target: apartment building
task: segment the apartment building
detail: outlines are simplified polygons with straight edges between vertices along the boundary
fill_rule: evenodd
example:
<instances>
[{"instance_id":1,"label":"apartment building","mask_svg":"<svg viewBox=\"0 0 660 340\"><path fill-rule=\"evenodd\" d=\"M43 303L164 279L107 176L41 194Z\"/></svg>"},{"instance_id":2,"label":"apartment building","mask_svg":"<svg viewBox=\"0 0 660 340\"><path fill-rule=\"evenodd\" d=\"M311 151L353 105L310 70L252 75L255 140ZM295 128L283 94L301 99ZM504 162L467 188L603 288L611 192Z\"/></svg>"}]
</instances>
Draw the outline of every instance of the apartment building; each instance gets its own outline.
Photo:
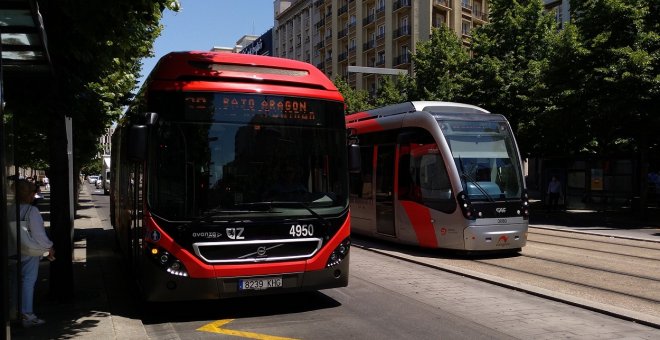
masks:
<instances>
[{"instance_id":1,"label":"apartment building","mask_svg":"<svg viewBox=\"0 0 660 340\"><path fill-rule=\"evenodd\" d=\"M486 23L488 19L488 0L275 0L275 25L273 33L274 48L273 55L312 63L332 78L340 76L347 80L353 87L375 93L382 73L378 69L412 72L411 57L417 43L429 39L432 28L444 25L449 27L469 45L470 30ZM348 66L359 66L368 72L349 72Z\"/></svg>"},{"instance_id":2,"label":"apartment building","mask_svg":"<svg viewBox=\"0 0 660 340\"><path fill-rule=\"evenodd\" d=\"M570 0L544 0L544 4L547 11L549 11L554 14L555 19L557 22L559 28L563 28L565 23L567 23L570 19Z\"/></svg>"}]
</instances>

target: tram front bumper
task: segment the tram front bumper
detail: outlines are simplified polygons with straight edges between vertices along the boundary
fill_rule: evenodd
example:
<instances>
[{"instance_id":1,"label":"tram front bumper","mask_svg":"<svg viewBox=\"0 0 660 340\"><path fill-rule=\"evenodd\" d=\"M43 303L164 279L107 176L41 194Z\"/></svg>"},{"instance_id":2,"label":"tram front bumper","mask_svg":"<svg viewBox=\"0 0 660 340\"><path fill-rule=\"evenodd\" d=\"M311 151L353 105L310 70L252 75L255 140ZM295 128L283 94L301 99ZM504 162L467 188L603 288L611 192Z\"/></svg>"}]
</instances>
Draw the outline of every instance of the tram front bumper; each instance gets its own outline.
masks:
<instances>
[{"instance_id":1,"label":"tram front bumper","mask_svg":"<svg viewBox=\"0 0 660 340\"><path fill-rule=\"evenodd\" d=\"M520 249L525 246L527 237L528 228L527 224L511 224L505 225L489 224L470 225L464 230L465 250L472 251L487 251L510 250Z\"/></svg>"}]
</instances>

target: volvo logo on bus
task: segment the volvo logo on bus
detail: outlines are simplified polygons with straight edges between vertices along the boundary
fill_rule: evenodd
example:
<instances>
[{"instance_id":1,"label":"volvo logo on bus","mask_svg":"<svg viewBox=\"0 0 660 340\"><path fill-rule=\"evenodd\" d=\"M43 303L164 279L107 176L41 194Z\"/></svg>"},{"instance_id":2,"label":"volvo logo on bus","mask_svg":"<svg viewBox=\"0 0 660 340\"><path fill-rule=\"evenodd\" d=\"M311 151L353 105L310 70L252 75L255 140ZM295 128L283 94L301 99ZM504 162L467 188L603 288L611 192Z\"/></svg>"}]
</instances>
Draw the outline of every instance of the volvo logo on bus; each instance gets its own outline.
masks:
<instances>
[{"instance_id":1,"label":"volvo logo on bus","mask_svg":"<svg viewBox=\"0 0 660 340\"><path fill-rule=\"evenodd\" d=\"M496 210L496 212L501 214L506 213L506 209L505 207L502 207L494 209Z\"/></svg>"}]
</instances>

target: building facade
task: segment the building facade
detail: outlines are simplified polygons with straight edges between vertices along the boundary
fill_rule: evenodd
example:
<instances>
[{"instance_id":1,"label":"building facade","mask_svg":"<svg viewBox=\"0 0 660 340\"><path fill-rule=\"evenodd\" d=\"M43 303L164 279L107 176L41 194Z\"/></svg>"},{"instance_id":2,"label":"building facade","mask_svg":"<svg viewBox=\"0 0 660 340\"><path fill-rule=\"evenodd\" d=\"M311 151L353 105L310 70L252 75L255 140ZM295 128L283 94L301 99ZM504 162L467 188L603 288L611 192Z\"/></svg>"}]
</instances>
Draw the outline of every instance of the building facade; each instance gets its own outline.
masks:
<instances>
[{"instance_id":1,"label":"building facade","mask_svg":"<svg viewBox=\"0 0 660 340\"><path fill-rule=\"evenodd\" d=\"M559 28L564 28L565 23L569 22L570 18L570 4L569 0L544 0L544 3L546 10L554 14L555 19Z\"/></svg>"},{"instance_id":2,"label":"building facade","mask_svg":"<svg viewBox=\"0 0 660 340\"><path fill-rule=\"evenodd\" d=\"M429 40L433 27L444 25L450 28L468 45L471 29L487 23L489 0L317 0L313 1L299 0L277 0L275 4L275 26L273 34L275 56L299 60L311 63L332 78L340 76L347 80L352 87L375 93L378 85L378 72L349 72L349 66L389 69L398 69L412 72L411 56L415 51L417 42Z\"/></svg>"}]
</instances>

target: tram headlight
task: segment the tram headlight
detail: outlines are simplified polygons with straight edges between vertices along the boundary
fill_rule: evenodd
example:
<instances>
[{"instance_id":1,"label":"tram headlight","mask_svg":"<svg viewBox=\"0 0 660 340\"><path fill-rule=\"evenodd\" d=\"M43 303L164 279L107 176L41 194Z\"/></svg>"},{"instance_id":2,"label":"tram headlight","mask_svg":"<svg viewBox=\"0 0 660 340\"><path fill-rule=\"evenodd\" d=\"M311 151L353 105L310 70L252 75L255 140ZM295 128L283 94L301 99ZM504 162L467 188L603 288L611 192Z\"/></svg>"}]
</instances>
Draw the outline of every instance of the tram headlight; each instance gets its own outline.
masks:
<instances>
[{"instance_id":1,"label":"tram headlight","mask_svg":"<svg viewBox=\"0 0 660 340\"><path fill-rule=\"evenodd\" d=\"M466 194L463 191L457 194L457 200L463 214L466 219L474 220L476 219L476 215L470 201Z\"/></svg>"},{"instance_id":2,"label":"tram headlight","mask_svg":"<svg viewBox=\"0 0 660 340\"><path fill-rule=\"evenodd\" d=\"M528 194L526 190L524 190L521 197L522 205L521 209L520 209L522 212L522 216L524 220L528 220L530 215L530 211L529 198Z\"/></svg>"},{"instance_id":3,"label":"tram headlight","mask_svg":"<svg viewBox=\"0 0 660 340\"><path fill-rule=\"evenodd\" d=\"M174 275L178 276L187 277L188 275L187 271L183 263L179 260L173 255L167 251L153 244L147 243L147 247L146 251L150 258L160 267L168 273Z\"/></svg>"},{"instance_id":4,"label":"tram headlight","mask_svg":"<svg viewBox=\"0 0 660 340\"><path fill-rule=\"evenodd\" d=\"M326 267L327 268L333 267L341 263L346 256L348 255L351 241L350 242L350 238L346 238L335 248L329 257Z\"/></svg>"}]
</instances>

